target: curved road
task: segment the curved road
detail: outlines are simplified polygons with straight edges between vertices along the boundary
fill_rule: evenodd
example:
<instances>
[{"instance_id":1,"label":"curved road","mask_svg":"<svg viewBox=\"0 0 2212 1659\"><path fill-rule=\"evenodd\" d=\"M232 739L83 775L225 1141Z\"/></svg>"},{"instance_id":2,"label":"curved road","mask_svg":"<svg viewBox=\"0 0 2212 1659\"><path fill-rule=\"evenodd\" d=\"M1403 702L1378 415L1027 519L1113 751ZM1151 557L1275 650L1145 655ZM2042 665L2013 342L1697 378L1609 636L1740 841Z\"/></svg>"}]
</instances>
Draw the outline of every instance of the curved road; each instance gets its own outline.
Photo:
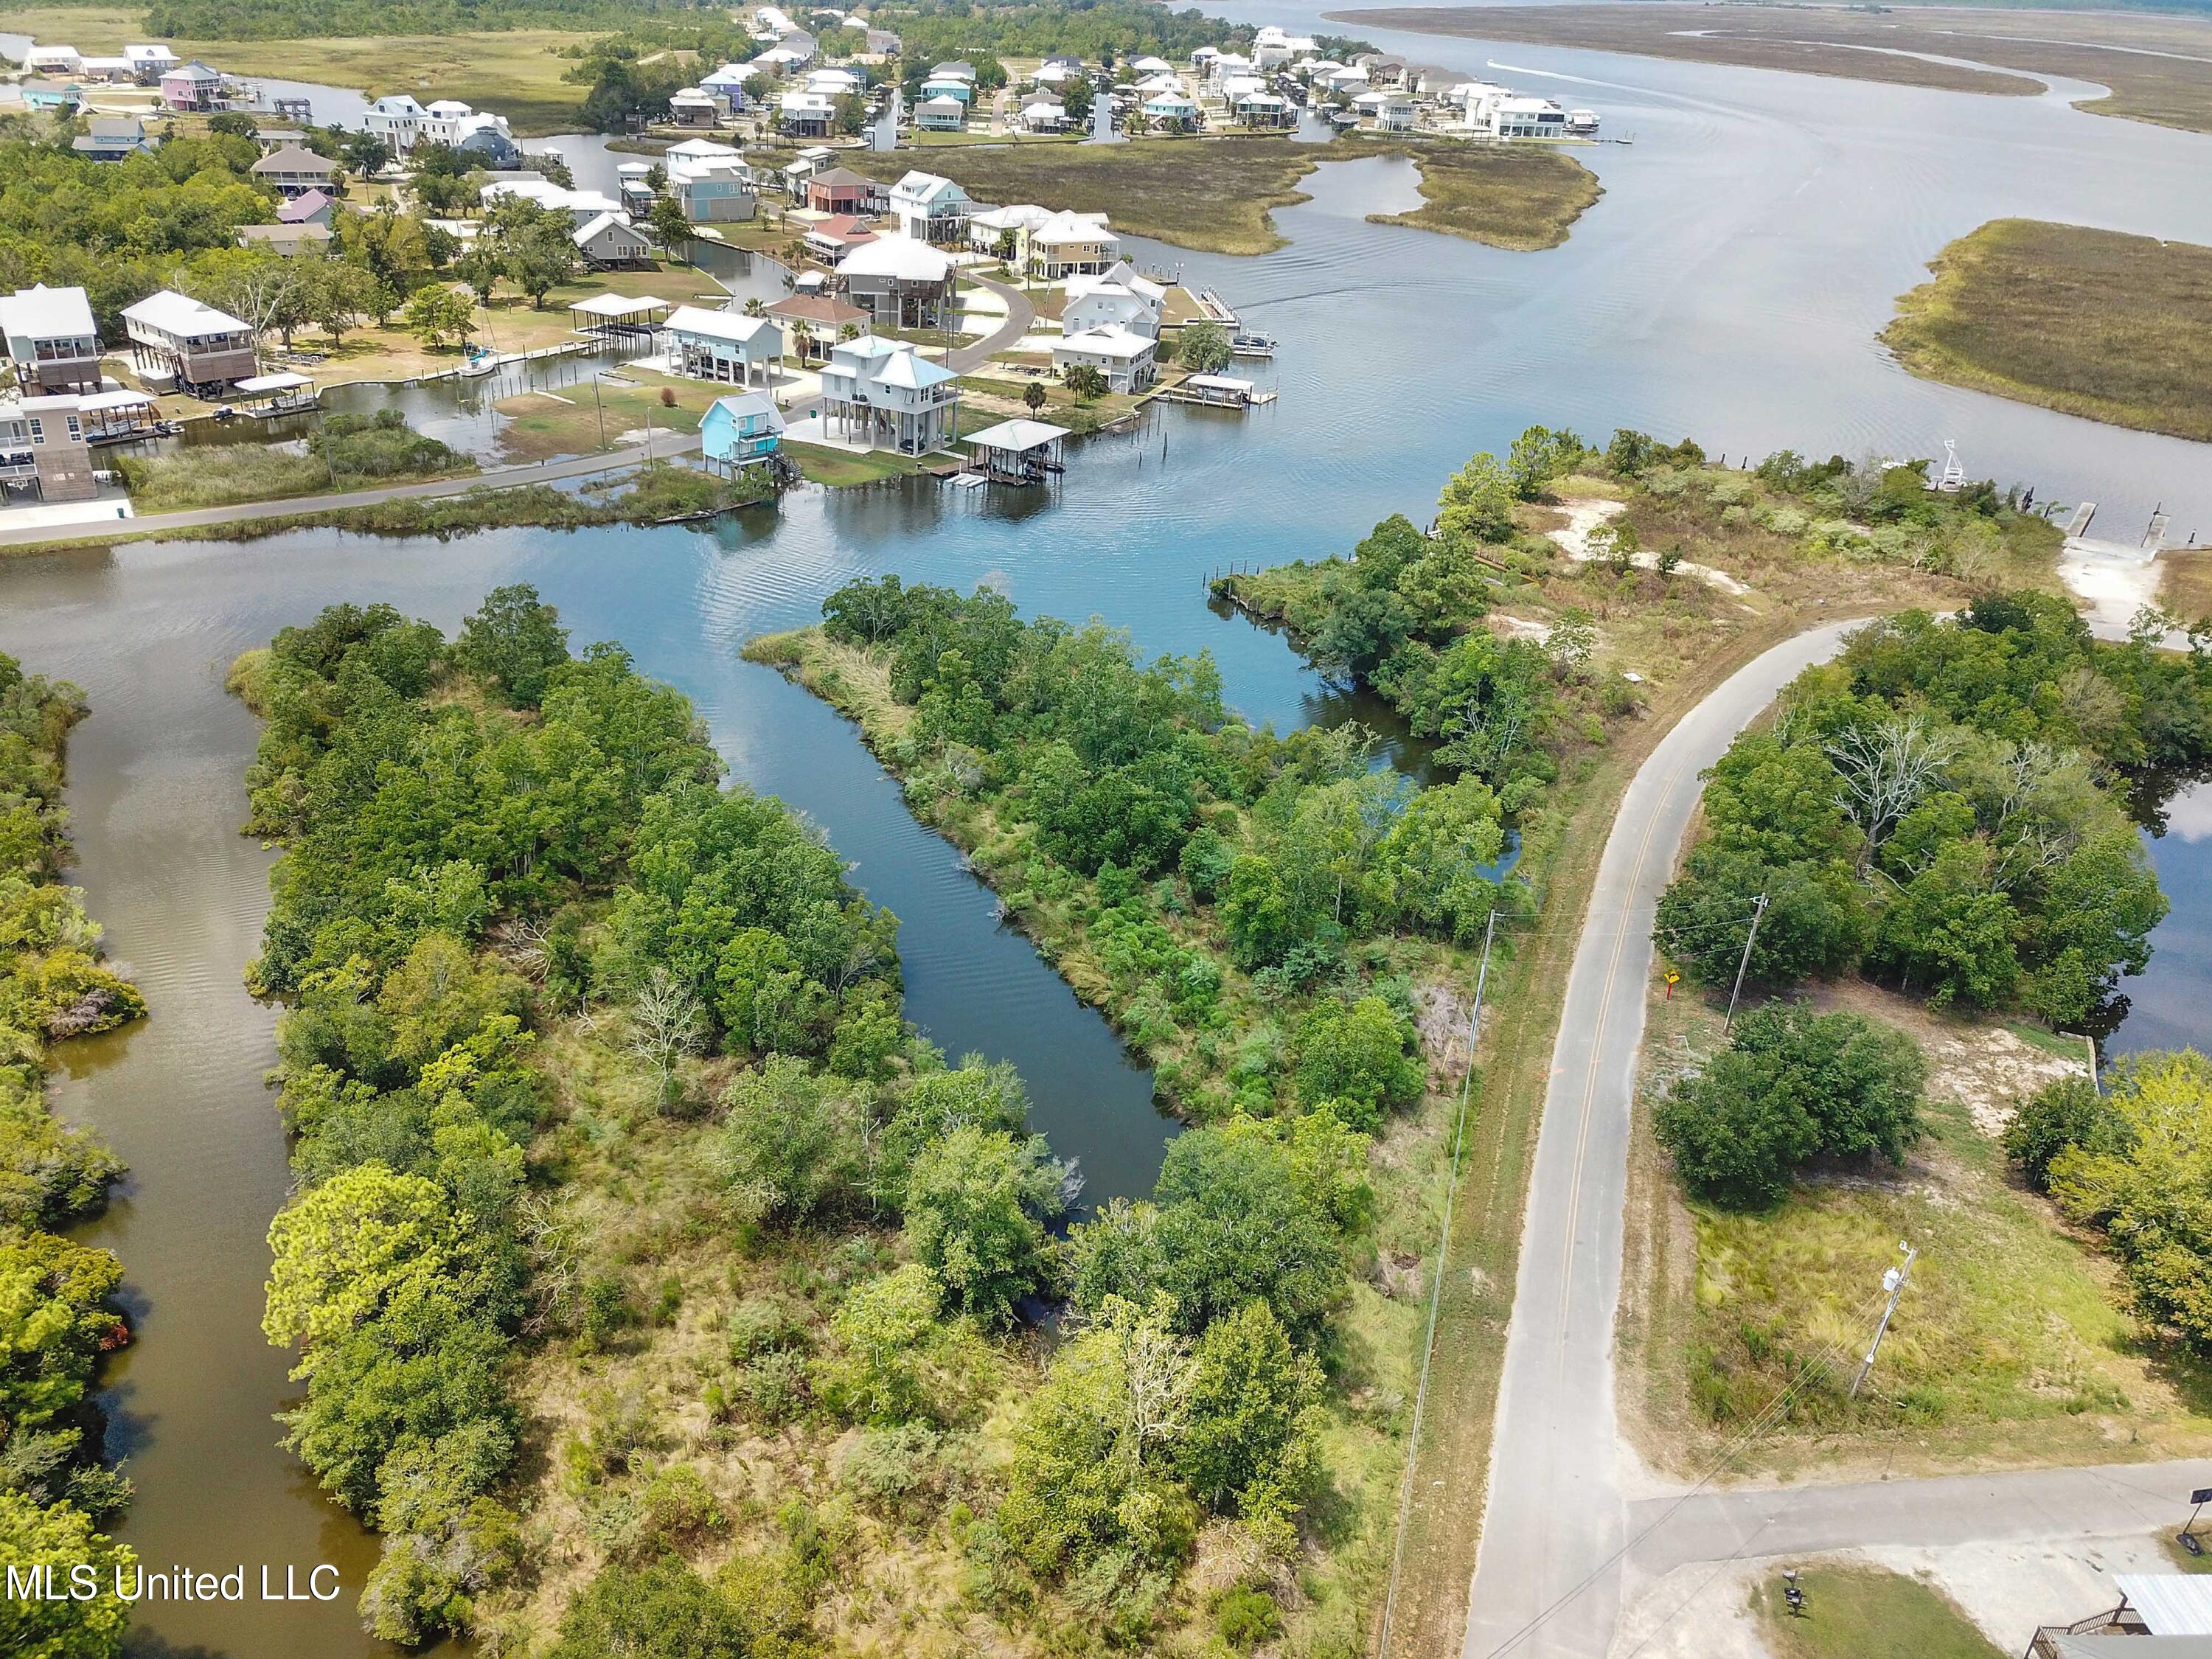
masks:
<instances>
[{"instance_id":1,"label":"curved road","mask_svg":"<svg viewBox=\"0 0 2212 1659\"><path fill-rule=\"evenodd\" d=\"M1602 1659L1615 1626L1620 1591L1614 1559L1629 1537L1629 1509L1618 1477L1612 1364L1632 1089L1653 960L1653 914L1700 793L1699 775L1799 672L1836 654L1856 620L1820 628L1774 647L1734 675L1668 732L1626 792L1597 872L1567 987L1528 1194L1514 1307L1494 1428L1488 1493L1465 1645L1466 1659L1506 1654Z\"/></svg>"}]
</instances>

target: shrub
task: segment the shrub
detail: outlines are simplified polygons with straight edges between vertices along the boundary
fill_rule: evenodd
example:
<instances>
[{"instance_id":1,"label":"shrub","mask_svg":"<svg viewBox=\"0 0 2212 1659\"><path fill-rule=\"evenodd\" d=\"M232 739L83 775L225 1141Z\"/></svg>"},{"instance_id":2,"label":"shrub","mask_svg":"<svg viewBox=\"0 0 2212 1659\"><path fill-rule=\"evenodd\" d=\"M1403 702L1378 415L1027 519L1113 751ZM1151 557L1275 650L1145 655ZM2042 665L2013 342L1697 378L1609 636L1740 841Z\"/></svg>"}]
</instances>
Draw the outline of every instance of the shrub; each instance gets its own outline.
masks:
<instances>
[{"instance_id":1,"label":"shrub","mask_svg":"<svg viewBox=\"0 0 2212 1659\"><path fill-rule=\"evenodd\" d=\"M2069 1077L2050 1083L2021 1103L2003 1133L2003 1146L2008 1157L2019 1165L2027 1183L2039 1191L2049 1191L2051 1166L2062 1152L2080 1146L2099 1152L2115 1150L2123 1132L2120 1120L2087 1078Z\"/></svg>"}]
</instances>

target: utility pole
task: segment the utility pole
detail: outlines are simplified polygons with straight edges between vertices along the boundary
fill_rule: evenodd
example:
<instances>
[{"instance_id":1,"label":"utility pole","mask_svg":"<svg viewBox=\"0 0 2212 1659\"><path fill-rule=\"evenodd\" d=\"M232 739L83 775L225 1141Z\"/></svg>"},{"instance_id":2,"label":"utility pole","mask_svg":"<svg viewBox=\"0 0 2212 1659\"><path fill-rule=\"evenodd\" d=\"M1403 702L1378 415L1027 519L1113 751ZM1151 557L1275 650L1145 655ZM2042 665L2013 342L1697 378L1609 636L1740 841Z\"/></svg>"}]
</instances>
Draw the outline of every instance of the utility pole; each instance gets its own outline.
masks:
<instances>
[{"instance_id":1,"label":"utility pole","mask_svg":"<svg viewBox=\"0 0 2212 1659\"><path fill-rule=\"evenodd\" d=\"M1882 1282L1888 1299L1870 1344L1850 1387L1849 1398L1856 1399L1873 1366L1881 1341L1905 1288L1911 1267L1917 1256L1917 1250L1901 1240L1899 1247L1905 1258L1901 1267L1893 1267L1885 1271Z\"/></svg>"},{"instance_id":2,"label":"utility pole","mask_svg":"<svg viewBox=\"0 0 2212 1659\"><path fill-rule=\"evenodd\" d=\"M1753 913L1732 990L1724 1025L1724 1034L1732 1030L1733 1015L1736 1006L1759 923L1768 902L1767 896L1763 893L1755 896Z\"/></svg>"}]
</instances>

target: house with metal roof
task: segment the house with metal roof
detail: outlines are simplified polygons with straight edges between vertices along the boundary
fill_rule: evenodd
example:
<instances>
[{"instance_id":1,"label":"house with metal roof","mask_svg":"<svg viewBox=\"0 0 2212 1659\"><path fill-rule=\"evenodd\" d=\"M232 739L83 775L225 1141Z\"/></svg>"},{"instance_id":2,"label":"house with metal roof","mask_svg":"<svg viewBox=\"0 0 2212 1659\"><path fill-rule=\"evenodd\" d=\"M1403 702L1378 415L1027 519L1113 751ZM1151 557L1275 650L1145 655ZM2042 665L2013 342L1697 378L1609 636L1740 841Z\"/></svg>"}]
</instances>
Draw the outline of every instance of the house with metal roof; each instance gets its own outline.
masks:
<instances>
[{"instance_id":1,"label":"house with metal roof","mask_svg":"<svg viewBox=\"0 0 2212 1659\"><path fill-rule=\"evenodd\" d=\"M1152 338L1116 325L1066 336L1052 348L1054 370L1064 374L1068 368L1079 366L1097 368L1105 376L1109 390L1118 392L1134 392L1151 384L1157 373L1156 342Z\"/></svg>"},{"instance_id":2,"label":"house with metal roof","mask_svg":"<svg viewBox=\"0 0 2212 1659\"><path fill-rule=\"evenodd\" d=\"M136 368L143 378L172 378L180 388L197 396L211 396L227 385L253 377L257 372L254 331L247 322L175 291L164 289L125 309L122 313Z\"/></svg>"},{"instance_id":3,"label":"house with metal roof","mask_svg":"<svg viewBox=\"0 0 2212 1659\"><path fill-rule=\"evenodd\" d=\"M842 340L869 335L874 331L872 313L832 294L801 291L765 306L765 314L787 327L793 353L805 365L826 359L836 344Z\"/></svg>"},{"instance_id":4,"label":"house with metal roof","mask_svg":"<svg viewBox=\"0 0 2212 1659\"><path fill-rule=\"evenodd\" d=\"M896 221L900 234L925 242L943 243L963 240L975 204L960 185L939 175L913 169L890 187L888 210Z\"/></svg>"},{"instance_id":5,"label":"house with metal roof","mask_svg":"<svg viewBox=\"0 0 2212 1659\"><path fill-rule=\"evenodd\" d=\"M101 386L98 332L85 288L49 287L40 283L0 300L0 333L21 386L32 392L98 392Z\"/></svg>"},{"instance_id":6,"label":"house with metal roof","mask_svg":"<svg viewBox=\"0 0 2212 1659\"><path fill-rule=\"evenodd\" d=\"M846 439L918 456L950 442L957 428L957 378L951 369L924 358L912 343L870 335L835 344L821 373L825 424Z\"/></svg>"},{"instance_id":7,"label":"house with metal roof","mask_svg":"<svg viewBox=\"0 0 2212 1659\"><path fill-rule=\"evenodd\" d=\"M779 447L787 423L771 397L762 392L745 392L720 397L704 412L700 427L702 455L711 468L732 476L746 467L770 462Z\"/></svg>"},{"instance_id":8,"label":"house with metal roof","mask_svg":"<svg viewBox=\"0 0 2212 1659\"><path fill-rule=\"evenodd\" d=\"M743 386L773 384L774 370L784 356L784 335L779 324L770 318L685 306L678 307L663 327L671 372L693 379Z\"/></svg>"},{"instance_id":9,"label":"house with metal roof","mask_svg":"<svg viewBox=\"0 0 2212 1659\"><path fill-rule=\"evenodd\" d=\"M939 249L909 236L887 234L849 252L839 267L839 278L850 302L870 310L878 327L945 328L951 325L955 293L954 269L951 258Z\"/></svg>"},{"instance_id":10,"label":"house with metal roof","mask_svg":"<svg viewBox=\"0 0 2212 1659\"><path fill-rule=\"evenodd\" d=\"M916 105L915 113L915 125L921 131L960 131L965 129L969 113L968 106L959 98L945 93L925 98Z\"/></svg>"}]
</instances>

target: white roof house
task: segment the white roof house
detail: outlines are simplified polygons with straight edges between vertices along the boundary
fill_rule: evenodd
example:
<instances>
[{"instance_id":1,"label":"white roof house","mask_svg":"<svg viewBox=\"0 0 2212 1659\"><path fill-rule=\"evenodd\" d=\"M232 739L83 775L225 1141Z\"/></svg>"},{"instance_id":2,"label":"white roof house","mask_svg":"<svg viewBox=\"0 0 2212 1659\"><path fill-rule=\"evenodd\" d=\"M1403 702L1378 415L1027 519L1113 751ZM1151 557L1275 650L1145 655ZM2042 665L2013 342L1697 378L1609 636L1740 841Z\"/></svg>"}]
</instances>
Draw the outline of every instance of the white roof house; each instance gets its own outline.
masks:
<instances>
[{"instance_id":1,"label":"white roof house","mask_svg":"<svg viewBox=\"0 0 2212 1659\"><path fill-rule=\"evenodd\" d=\"M1140 390L1152 379L1156 366L1156 341L1123 327L1108 326L1069 335L1052 347L1052 360L1054 369L1062 373L1077 365L1096 368L1104 375L1109 389L1121 393Z\"/></svg>"},{"instance_id":2,"label":"white roof house","mask_svg":"<svg viewBox=\"0 0 2212 1659\"><path fill-rule=\"evenodd\" d=\"M848 70L832 67L811 71L806 78L805 89L832 97L857 94L865 89L866 82L861 76Z\"/></svg>"},{"instance_id":3,"label":"white roof house","mask_svg":"<svg viewBox=\"0 0 2212 1659\"><path fill-rule=\"evenodd\" d=\"M854 276L878 276L914 283L941 283L950 276L953 266L948 254L910 235L886 235L852 250L840 264L840 273L849 282Z\"/></svg>"},{"instance_id":4,"label":"white roof house","mask_svg":"<svg viewBox=\"0 0 2212 1659\"><path fill-rule=\"evenodd\" d=\"M925 241L959 234L973 211L974 204L962 186L941 176L913 169L900 179L889 192L889 208L902 234Z\"/></svg>"},{"instance_id":5,"label":"white roof house","mask_svg":"<svg viewBox=\"0 0 2212 1659\"><path fill-rule=\"evenodd\" d=\"M179 61L175 52L165 43L126 44L122 51L124 57L138 73L155 73L173 66Z\"/></svg>"},{"instance_id":6,"label":"white roof house","mask_svg":"<svg viewBox=\"0 0 2212 1659\"><path fill-rule=\"evenodd\" d=\"M252 332L246 321L173 290L163 289L122 311L125 320L181 340Z\"/></svg>"},{"instance_id":7,"label":"white roof house","mask_svg":"<svg viewBox=\"0 0 2212 1659\"><path fill-rule=\"evenodd\" d=\"M1050 278L1103 270L1117 258L1121 238L1107 228L1106 215L1059 212L1042 225L1029 232L1027 240L1031 260L1040 274Z\"/></svg>"},{"instance_id":8,"label":"white roof house","mask_svg":"<svg viewBox=\"0 0 2212 1659\"><path fill-rule=\"evenodd\" d=\"M1130 73L1143 76L1154 76L1173 73L1174 66L1165 60L1156 56L1146 55L1131 61L1126 67Z\"/></svg>"},{"instance_id":9,"label":"white roof house","mask_svg":"<svg viewBox=\"0 0 2212 1659\"><path fill-rule=\"evenodd\" d=\"M1020 124L1030 131L1060 131L1068 125L1065 105L1052 97L1038 96L1025 101L1019 112Z\"/></svg>"},{"instance_id":10,"label":"white roof house","mask_svg":"<svg viewBox=\"0 0 2212 1659\"><path fill-rule=\"evenodd\" d=\"M632 226L626 216L601 211L573 232L572 240L580 252L595 264L602 264L626 263L647 258L652 248L645 236Z\"/></svg>"},{"instance_id":11,"label":"white roof house","mask_svg":"<svg viewBox=\"0 0 2212 1659\"><path fill-rule=\"evenodd\" d=\"M12 347L15 341L86 340L96 337L96 328L86 289L82 287L51 287L40 283L0 299L0 330Z\"/></svg>"},{"instance_id":12,"label":"white roof house","mask_svg":"<svg viewBox=\"0 0 2212 1659\"><path fill-rule=\"evenodd\" d=\"M25 69L35 73L73 75L81 71L84 61L78 50L69 44L43 46L33 46L27 48L24 59Z\"/></svg>"},{"instance_id":13,"label":"white roof house","mask_svg":"<svg viewBox=\"0 0 2212 1659\"><path fill-rule=\"evenodd\" d=\"M770 341L781 343L781 335L775 323L768 319L746 316L739 313L685 306L676 308L664 325L668 331L744 346Z\"/></svg>"},{"instance_id":14,"label":"white roof house","mask_svg":"<svg viewBox=\"0 0 2212 1659\"><path fill-rule=\"evenodd\" d=\"M1118 328L1156 340L1159 331L1161 312L1159 305L1118 283L1078 277L1070 279L1061 319L1063 331L1070 336L1106 328ZM1079 293L1076 285L1079 283L1085 284Z\"/></svg>"},{"instance_id":15,"label":"white roof house","mask_svg":"<svg viewBox=\"0 0 2212 1659\"><path fill-rule=\"evenodd\" d=\"M916 125L925 130L956 131L964 127L968 118L968 106L958 99L947 94L940 94L923 100L915 107Z\"/></svg>"},{"instance_id":16,"label":"white roof house","mask_svg":"<svg viewBox=\"0 0 2212 1659\"><path fill-rule=\"evenodd\" d=\"M743 152L737 147L703 138L691 138L671 146L663 154L663 162L686 162L740 157Z\"/></svg>"}]
</instances>

